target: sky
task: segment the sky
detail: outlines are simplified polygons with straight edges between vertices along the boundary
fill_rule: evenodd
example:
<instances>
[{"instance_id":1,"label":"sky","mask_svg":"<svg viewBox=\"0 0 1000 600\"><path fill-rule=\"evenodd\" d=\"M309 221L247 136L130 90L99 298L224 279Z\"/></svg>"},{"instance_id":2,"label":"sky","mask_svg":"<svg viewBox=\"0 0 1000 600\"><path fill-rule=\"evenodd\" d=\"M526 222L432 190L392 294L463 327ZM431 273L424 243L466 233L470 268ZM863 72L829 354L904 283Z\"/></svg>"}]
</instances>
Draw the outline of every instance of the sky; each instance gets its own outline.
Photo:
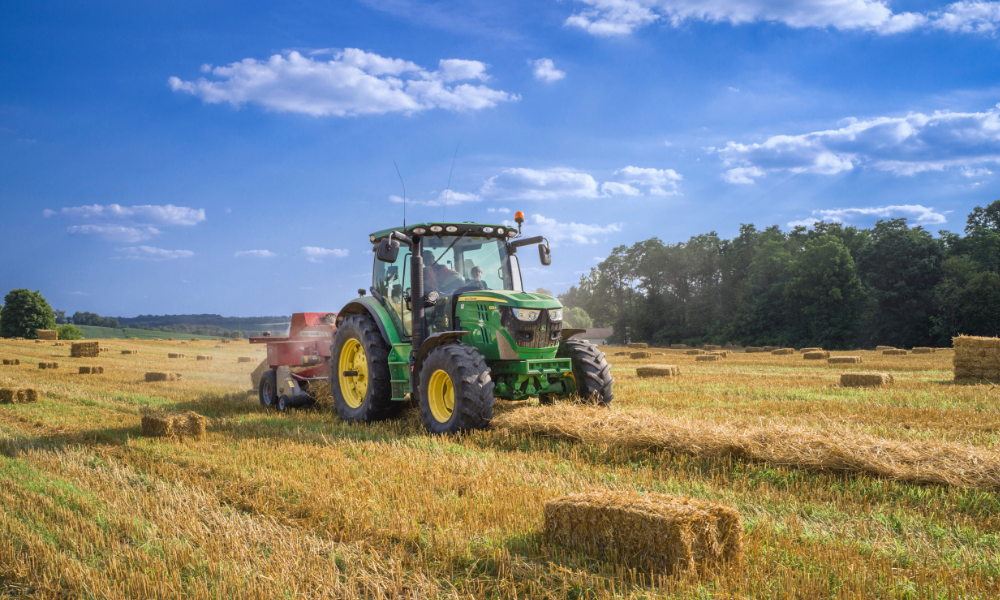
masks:
<instances>
[{"instance_id":1,"label":"sky","mask_svg":"<svg viewBox=\"0 0 1000 600\"><path fill-rule=\"evenodd\" d=\"M504 223L523 210L525 236L545 235L553 250L550 268L522 258L525 287L565 291L616 247L655 237L672 244L709 231L732 238L744 223L788 229L823 219L867 228L881 218L902 217L931 231L961 231L972 208L1000 199L1000 2L908 0L533 0L434 2L410 0L256 3L33 2L14 0L0 5L0 294L14 288L39 289L56 309L114 316L196 313L248 316L336 310L371 283L371 232L399 225L405 220Z\"/></svg>"}]
</instances>

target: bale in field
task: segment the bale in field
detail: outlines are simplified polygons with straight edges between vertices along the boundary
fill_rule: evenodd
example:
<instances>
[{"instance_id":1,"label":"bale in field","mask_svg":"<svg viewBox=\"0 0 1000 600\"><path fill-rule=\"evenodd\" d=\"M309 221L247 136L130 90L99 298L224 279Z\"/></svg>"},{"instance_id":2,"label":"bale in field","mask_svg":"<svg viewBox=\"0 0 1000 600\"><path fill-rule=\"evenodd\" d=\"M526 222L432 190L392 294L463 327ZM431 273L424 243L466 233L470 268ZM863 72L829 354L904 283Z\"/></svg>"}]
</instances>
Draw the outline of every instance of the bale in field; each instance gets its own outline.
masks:
<instances>
[{"instance_id":1,"label":"bale in field","mask_svg":"<svg viewBox=\"0 0 1000 600\"><path fill-rule=\"evenodd\" d=\"M644 349L648 348L648 344L644 343L630 343L626 346L630 349Z\"/></svg>"},{"instance_id":2,"label":"bale in field","mask_svg":"<svg viewBox=\"0 0 1000 600\"><path fill-rule=\"evenodd\" d=\"M55 362L43 362L38 364L39 368L42 369L57 369L59 366L59 364Z\"/></svg>"},{"instance_id":3,"label":"bale in field","mask_svg":"<svg viewBox=\"0 0 1000 600\"><path fill-rule=\"evenodd\" d=\"M220 345L216 345L215 348L222 348L222 346Z\"/></svg>"},{"instance_id":4,"label":"bale in field","mask_svg":"<svg viewBox=\"0 0 1000 600\"><path fill-rule=\"evenodd\" d=\"M777 350L781 348L777 346L765 346L761 348L763 352L772 352L775 350Z\"/></svg>"},{"instance_id":5,"label":"bale in field","mask_svg":"<svg viewBox=\"0 0 1000 600\"><path fill-rule=\"evenodd\" d=\"M58 340L58 331L54 330L37 329L36 332L38 340L46 340L51 341Z\"/></svg>"},{"instance_id":6,"label":"bale in field","mask_svg":"<svg viewBox=\"0 0 1000 600\"><path fill-rule=\"evenodd\" d=\"M691 349L693 350L688 350L683 353L686 355L700 355L704 354L704 351L699 349Z\"/></svg>"},{"instance_id":7,"label":"bale in field","mask_svg":"<svg viewBox=\"0 0 1000 600\"><path fill-rule=\"evenodd\" d=\"M4 365L8 365L15 366L20 364L20 363L19 359L15 358L13 359L3 359L3 363Z\"/></svg>"},{"instance_id":8,"label":"bale in field","mask_svg":"<svg viewBox=\"0 0 1000 600\"><path fill-rule=\"evenodd\" d=\"M828 359L828 364L858 364L862 363L861 357L855 356L840 356L836 357L832 357Z\"/></svg>"},{"instance_id":9,"label":"bale in field","mask_svg":"<svg viewBox=\"0 0 1000 600\"><path fill-rule=\"evenodd\" d=\"M173 359L178 359L183 358L186 356L184 354L174 353L168 353L168 358Z\"/></svg>"},{"instance_id":10,"label":"bale in field","mask_svg":"<svg viewBox=\"0 0 1000 600\"><path fill-rule=\"evenodd\" d=\"M743 554L743 528L739 512L734 509L708 501L654 493L640 495L634 492L597 489L550 500L544 507L544 532L547 543L583 551L600 559L611 560L617 559L628 567L658 574L691 573L717 570L740 561Z\"/></svg>"},{"instance_id":11,"label":"bale in field","mask_svg":"<svg viewBox=\"0 0 1000 600\"><path fill-rule=\"evenodd\" d=\"M121 350L121 354L124 355L138 354L137 353L137 351L135 350Z\"/></svg>"},{"instance_id":12,"label":"bale in field","mask_svg":"<svg viewBox=\"0 0 1000 600\"><path fill-rule=\"evenodd\" d=\"M914 354L931 354L936 352L936 348L924 347L914 347L911 352Z\"/></svg>"},{"instance_id":13,"label":"bale in field","mask_svg":"<svg viewBox=\"0 0 1000 600\"><path fill-rule=\"evenodd\" d=\"M77 358L98 357L100 350L99 342L95 341L91 341L89 342L74 342L71 346L71 356Z\"/></svg>"},{"instance_id":14,"label":"bale in field","mask_svg":"<svg viewBox=\"0 0 1000 600\"><path fill-rule=\"evenodd\" d=\"M894 356L907 355L908 351L900 349L895 349L891 350L885 350L881 352L885 356Z\"/></svg>"},{"instance_id":15,"label":"bale in field","mask_svg":"<svg viewBox=\"0 0 1000 600\"><path fill-rule=\"evenodd\" d=\"M729 356L730 352L726 350L719 350L717 351L712 351L705 353L708 355L721 357L719 358L725 358Z\"/></svg>"},{"instance_id":16,"label":"bale in field","mask_svg":"<svg viewBox=\"0 0 1000 600\"><path fill-rule=\"evenodd\" d=\"M23 394L23 398L21 401L27 403L33 403L38 401L40 396L38 391L33 389L27 388L29 389L22 390ZM19 393L19 400L22 396Z\"/></svg>"},{"instance_id":17,"label":"bale in field","mask_svg":"<svg viewBox=\"0 0 1000 600\"><path fill-rule=\"evenodd\" d=\"M880 352L887 350L893 350L897 349L895 347L887 346L883 346L879 345L881 346L876 346L875 351Z\"/></svg>"},{"instance_id":18,"label":"bale in field","mask_svg":"<svg viewBox=\"0 0 1000 600\"><path fill-rule=\"evenodd\" d=\"M792 348L782 348L775 350L771 351L771 355L790 355L795 353L795 350Z\"/></svg>"},{"instance_id":19,"label":"bale in field","mask_svg":"<svg viewBox=\"0 0 1000 600\"><path fill-rule=\"evenodd\" d=\"M759 353L763 352L763 348L761 347L751 347L749 346L744 348L744 352L747 353Z\"/></svg>"},{"instance_id":20,"label":"bale in field","mask_svg":"<svg viewBox=\"0 0 1000 600\"><path fill-rule=\"evenodd\" d=\"M190 341L195 342L199 341L199 339L197 338L190 338Z\"/></svg>"},{"instance_id":21,"label":"bale in field","mask_svg":"<svg viewBox=\"0 0 1000 600\"><path fill-rule=\"evenodd\" d=\"M168 341L175 341L175 338L171 338L173 337L169 338L168 337Z\"/></svg>"},{"instance_id":22,"label":"bale in field","mask_svg":"<svg viewBox=\"0 0 1000 600\"><path fill-rule=\"evenodd\" d=\"M680 375L679 367L675 365L652 364L636 368L636 375L641 378L656 377L671 377Z\"/></svg>"},{"instance_id":23,"label":"bale in field","mask_svg":"<svg viewBox=\"0 0 1000 600\"><path fill-rule=\"evenodd\" d=\"M800 351L801 353L814 352L822 351L822 348L802 348Z\"/></svg>"},{"instance_id":24,"label":"bale in field","mask_svg":"<svg viewBox=\"0 0 1000 600\"><path fill-rule=\"evenodd\" d=\"M65 346L65 343L61 342L56 342L56 343L52 345L55 347L60 347Z\"/></svg>"},{"instance_id":25,"label":"bale in field","mask_svg":"<svg viewBox=\"0 0 1000 600\"><path fill-rule=\"evenodd\" d=\"M141 422L142 428L142 435L148 437L175 437L180 438L189 437L195 439L202 439L206 431L206 417L189 411L184 413L156 413L144 415Z\"/></svg>"},{"instance_id":26,"label":"bale in field","mask_svg":"<svg viewBox=\"0 0 1000 600\"><path fill-rule=\"evenodd\" d=\"M238 363L247 363L252 362L255 360L251 357L238 357Z\"/></svg>"},{"instance_id":27,"label":"bale in field","mask_svg":"<svg viewBox=\"0 0 1000 600\"><path fill-rule=\"evenodd\" d=\"M977 337L971 336L960 336L953 338L954 348L953 363L955 380L984 380L994 382L1000 381L1000 338Z\"/></svg>"},{"instance_id":28,"label":"bale in field","mask_svg":"<svg viewBox=\"0 0 1000 600\"><path fill-rule=\"evenodd\" d=\"M701 355L696 357L696 362L712 362L721 360L722 357L712 354Z\"/></svg>"},{"instance_id":29,"label":"bale in field","mask_svg":"<svg viewBox=\"0 0 1000 600\"><path fill-rule=\"evenodd\" d=\"M17 395L15 390L7 388L0 388L0 404L15 404Z\"/></svg>"},{"instance_id":30,"label":"bale in field","mask_svg":"<svg viewBox=\"0 0 1000 600\"><path fill-rule=\"evenodd\" d=\"M826 359L830 358L830 351L811 351L803 354L803 358L807 360L817 360Z\"/></svg>"},{"instance_id":31,"label":"bale in field","mask_svg":"<svg viewBox=\"0 0 1000 600\"><path fill-rule=\"evenodd\" d=\"M79 374L91 374L91 367L89 366L80 366L79 369Z\"/></svg>"},{"instance_id":32,"label":"bale in field","mask_svg":"<svg viewBox=\"0 0 1000 600\"><path fill-rule=\"evenodd\" d=\"M181 381L182 375L178 373L147 372L145 375L145 381L149 382L170 381Z\"/></svg>"},{"instance_id":33,"label":"bale in field","mask_svg":"<svg viewBox=\"0 0 1000 600\"><path fill-rule=\"evenodd\" d=\"M861 373L845 373L841 375L841 386L846 387L877 387L885 385L891 385L895 382L892 374L873 372L863 372Z\"/></svg>"},{"instance_id":34,"label":"bale in field","mask_svg":"<svg viewBox=\"0 0 1000 600\"><path fill-rule=\"evenodd\" d=\"M630 352L628 351L621 351L613 354L613 356L626 356L630 354Z\"/></svg>"},{"instance_id":35,"label":"bale in field","mask_svg":"<svg viewBox=\"0 0 1000 600\"><path fill-rule=\"evenodd\" d=\"M671 344L670 347L672 349L686 349L689 347L685 344Z\"/></svg>"},{"instance_id":36,"label":"bale in field","mask_svg":"<svg viewBox=\"0 0 1000 600\"><path fill-rule=\"evenodd\" d=\"M722 350L721 346L715 345L711 345L705 344L707 345L703 345L703 349L707 351L713 351Z\"/></svg>"},{"instance_id":37,"label":"bale in field","mask_svg":"<svg viewBox=\"0 0 1000 600\"><path fill-rule=\"evenodd\" d=\"M208 361L213 360L213 356L199 355L196 357L198 361Z\"/></svg>"},{"instance_id":38,"label":"bale in field","mask_svg":"<svg viewBox=\"0 0 1000 600\"><path fill-rule=\"evenodd\" d=\"M92 368L92 374L103 374L104 372L104 367L102 366L95 366L93 367Z\"/></svg>"}]
</instances>

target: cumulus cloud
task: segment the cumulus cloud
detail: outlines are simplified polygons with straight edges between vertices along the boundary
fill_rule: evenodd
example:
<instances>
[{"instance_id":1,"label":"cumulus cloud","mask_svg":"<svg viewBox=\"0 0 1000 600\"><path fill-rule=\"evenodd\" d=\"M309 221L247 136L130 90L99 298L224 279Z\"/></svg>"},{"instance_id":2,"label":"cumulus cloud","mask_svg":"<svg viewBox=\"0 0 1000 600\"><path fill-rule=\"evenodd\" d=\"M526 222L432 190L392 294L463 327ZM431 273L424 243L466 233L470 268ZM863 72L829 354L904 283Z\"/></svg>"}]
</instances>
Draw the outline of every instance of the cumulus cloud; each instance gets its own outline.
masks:
<instances>
[{"instance_id":1,"label":"cumulus cloud","mask_svg":"<svg viewBox=\"0 0 1000 600\"><path fill-rule=\"evenodd\" d=\"M893 205L881 207L851 208L837 209L822 209L812 211L813 217L789 222L788 227L804 226L809 227L820 221L835 222L844 222L856 217L871 217L882 219L905 217L919 225L937 225L946 223L946 214L951 211L938 212L932 207L927 207L920 205Z\"/></svg>"},{"instance_id":2,"label":"cumulus cloud","mask_svg":"<svg viewBox=\"0 0 1000 600\"><path fill-rule=\"evenodd\" d=\"M626 183L614 182L606 182L601 185L601 192L607 196L616 196L620 195L629 196L639 196L643 193L638 189Z\"/></svg>"},{"instance_id":3,"label":"cumulus cloud","mask_svg":"<svg viewBox=\"0 0 1000 600\"><path fill-rule=\"evenodd\" d=\"M645 186L649 186L649 194L657 196L679 195L678 183L684 178L672 169L662 169L628 166L614 172L613 176L625 183Z\"/></svg>"},{"instance_id":4,"label":"cumulus cloud","mask_svg":"<svg viewBox=\"0 0 1000 600\"><path fill-rule=\"evenodd\" d=\"M886 0L577 0L588 7L566 19L565 25L580 28L595 36L627 35L639 28L661 20L679 28L687 21L697 21L738 25L761 22L780 23L793 28L830 28L844 30L867 30L883 35L896 34L920 28L937 29L955 32L993 34L1000 23L1000 3L993 1L960 1L936 10L923 13L909 12L894 13Z\"/></svg>"},{"instance_id":5,"label":"cumulus cloud","mask_svg":"<svg viewBox=\"0 0 1000 600\"><path fill-rule=\"evenodd\" d=\"M94 204L90 206L68 207L56 211L46 208L42 213L44 217L60 216L77 219L110 222L125 222L149 225L170 225L191 226L205 220L205 209L196 209L171 205L148 205L125 207L117 204L101 205Z\"/></svg>"},{"instance_id":6,"label":"cumulus cloud","mask_svg":"<svg viewBox=\"0 0 1000 600\"><path fill-rule=\"evenodd\" d=\"M595 225L574 223L576 222L562 223L539 214L532 214L527 218L534 221L537 230L554 246L569 244L595 244L599 242L593 236L621 231L621 224ZM513 221L504 221L503 224L510 226L517 226Z\"/></svg>"},{"instance_id":7,"label":"cumulus cloud","mask_svg":"<svg viewBox=\"0 0 1000 600\"><path fill-rule=\"evenodd\" d=\"M479 194L499 200L555 200L571 198L595 198L600 196L598 183L591 175L571 169L559 168L540 170L525 168L509 168L488 179Z\"/></svg>"},{"instance_id":8,"label":"cumulus cloud","mask_svg":"<svg viewBox=\"0 0 1000 600\"><path fill-rule=\"evenodd\" d=\"M258 250L239 251L235 252L234 257L244 257L267 258L275 257L278 255L266 249Z\"/></svg>"},{"instance_id":9,"label":"cumulus cloud","mask_svg":"<svg viewBox=\"0 0 1000 600\"><path fill-rule=\"evenodd\" d=\"M323 262L323 259L331 256L337 258L347 257L349 252L347 249L328 249L320 247L308 247L301 247L300 253L310 262L319 263Z\"/></svg>"},{"instance_id":10,"label":"cumulus cloud","mask_svg":"<svg viewBox=\"0 0 1000 600\"><path fill-rule=\"evenodd\" d=\"M563 79L566 75L565 71L557 70L552 59L544 58L528 62L533 66L533 72L534 76L537 80L549 83Z\"/></svg>"},{"instance_id":11,"label":"cumulus cloud","mask_svg":"<svg viewBox=\"0 0 1000 600\"><path fill-rule=\"evenodd\" d=\"M293 51L261 60L250 58L224 66L205 66L202 70L215 78L186 81L171 76L168 81L172 90L193 95L210 104L227 103L237 107L250 102L278 112L292 112L318 116L351 116L400 112L409 114L436 108L455 111L478 110L496 106L498 102L518 101L520 96L481 85L489 79L486 64L478 61L457 59L440 60L437 70L429 71L412 62L349 48L333 52L332 60L322 60Z\"/></svg>"},{"instance_id":12,"label":"cumulus cloud","mask_svg":"<svg viewBox=\"0 0 1000 600\"><path fill-rule=\"evenodd\" d=\"M67 228L67 232L72 234L93 235L109 241L128 243L133 243L147 240L162 232L152 227L140 228L115 225L89 225L71 226Z\"/></svg>"},{"instance_id":13,"label":"cumulus cloud","mask_svg":"<svg viewBox=\"0 0 1000 600\"><path fill-rule=\"evenodd\" d=\"M512 211L508 208L488 208L487 211L489 213L493 213L508 214Z\"/></svg>"},{"instance_id":14,"label":"cumulus cloud","mask_svg":"<svg viewBox=\"0 0 1000 600\"><path fill-rule=\"evenodd\" d=\"M440 193L437 197L426 200L420 200L409 198L406 199L407 204L427 206L451 206L471 202L477 202L483 199L477 194L456 192L451 190L447 190ZM403 203L403 198L397 195L390 195L389 200L394 203Z\"/></svg>"},{"instance_id":15,"label":"cumulus cloud","mask_svg":"<svg viewBox=\"0 0 1000 600\"><path fill-rule=\"evenodd\" d=\"M904 117L881 117L863 120L848 119L843 127L799 135L776 135L761 143L746 144L733 142L716 151L730 170L722 177L732 183L750 183L770 172L810 173L831 175L864 166L903 176L955 168L977 176L988 172L983 165L1000 164L1000 105L984 112L959 113L940 111L930 114L912 113Z\"/></svg>"},{"instance_id":16,"label":"cumulus cloud","mask_svg":"<svg viewBox=\"0 0 1000 600\"><path fill-rule=\"evenodd\" d=\"M122 258L132 259L168 260L194 257L194 252L186 250L169 250L143 245L144 246L133 247L117 248L116 250L125 254Z\"/></svg>"}]
</instances>

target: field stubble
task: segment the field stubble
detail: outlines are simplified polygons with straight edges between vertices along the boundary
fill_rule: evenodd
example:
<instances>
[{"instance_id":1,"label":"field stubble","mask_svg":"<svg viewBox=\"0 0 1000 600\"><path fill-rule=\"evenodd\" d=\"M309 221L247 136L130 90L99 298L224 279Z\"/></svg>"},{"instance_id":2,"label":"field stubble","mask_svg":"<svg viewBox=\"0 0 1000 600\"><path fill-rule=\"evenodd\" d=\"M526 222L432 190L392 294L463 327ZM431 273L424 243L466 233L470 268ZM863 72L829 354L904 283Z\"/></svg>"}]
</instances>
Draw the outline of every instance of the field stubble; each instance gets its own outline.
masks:
<instances>
[{"instance_id":1,"label":"field stubble","mask_svg":"<svg viewBox=\"0 0 1000 600\"><path fill-rule=\"evenodd\" d=\"M125 598L448 597L991 598L1000 594L1000 504L996 490L950 485L920 485L867 474L814 472L731 455L712 456L593 440L555 439L505 426L452 438L425 435L417 411L407 410L399 421L368 426L346 426L324 405L283 415L264 411L246 391L248 374L256 365L235 362L249 348L241 341L216 349L208 342L192 343L217 360L167 359L180 342L105 340L100 358L73 359L63 348L58 360L71 368L41 371L35 364L52 359L53 347L0 339L0 357L21 359L21 365L0 370L0 387L38 389L41 402L0 408L0 596ZM896 357L861 351L861 370L893 373L896 384L884 389L840 388L839 375L856 367L803 360L801 355L731 354L725 361L701 363L680 351L666 350L667 356L644 360L611 356L617 394L609 417L649 414L690 423L690 428L798 428L822 434L852 432L900 443L963 444L992 455L1000 425L996 390L988 385L955 385L951 380L951 352ZM542 506L554 497L597 487L690 496L731 506L745 516L744 563L708 579L652 577L542 543ZM140 417L148 411L194 411L210 418L205 439L179 442L140 438ZM498 421L507 423L537 410L546 419L578 408L499 402ZM635 377L635 367L656 361L679 365L682 376L661 379ZM167 370L184 374L181 381L146 383L144 372ZM104 365L104 375L78 375L77 363Z\"/></svg>"}]
</instances>

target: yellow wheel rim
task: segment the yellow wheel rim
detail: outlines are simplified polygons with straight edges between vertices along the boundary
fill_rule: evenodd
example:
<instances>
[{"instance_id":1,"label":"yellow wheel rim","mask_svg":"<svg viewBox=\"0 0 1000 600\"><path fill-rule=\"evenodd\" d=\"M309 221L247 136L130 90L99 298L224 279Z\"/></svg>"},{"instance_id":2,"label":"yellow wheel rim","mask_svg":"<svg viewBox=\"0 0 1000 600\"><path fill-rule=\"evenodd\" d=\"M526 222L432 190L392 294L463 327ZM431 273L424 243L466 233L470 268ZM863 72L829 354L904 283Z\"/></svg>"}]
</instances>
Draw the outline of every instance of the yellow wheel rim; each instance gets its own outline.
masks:
<instances>
[{"instance_id":1,"label":"yellow wheel rim","mask_svg":"<svg viewBox=\"0 0 1000 600\"><path fill-rule=\"evenodd\" d=\"M367 394L368 382L368 371L367 358L361 343L355 339L349 339L342 347L338 363L340 388L345 401L351 408L358 409L363 403ZM357 375L345 376L344 372L356 371Z\"/></svg>"},{"instance_id":2,"label":"yellow wheel rim","mask_svg":"<svg viewBox=\"0 0 1000 600\"><path fill-rule=\"evenodd\" d=\"M452 416L454 411L455 399L454 387L448 374L443 370L439 369L432 374L428 385L428 403L433 416L438 422L443 423L447 422Z\"/></svg>"}]
</instances>

